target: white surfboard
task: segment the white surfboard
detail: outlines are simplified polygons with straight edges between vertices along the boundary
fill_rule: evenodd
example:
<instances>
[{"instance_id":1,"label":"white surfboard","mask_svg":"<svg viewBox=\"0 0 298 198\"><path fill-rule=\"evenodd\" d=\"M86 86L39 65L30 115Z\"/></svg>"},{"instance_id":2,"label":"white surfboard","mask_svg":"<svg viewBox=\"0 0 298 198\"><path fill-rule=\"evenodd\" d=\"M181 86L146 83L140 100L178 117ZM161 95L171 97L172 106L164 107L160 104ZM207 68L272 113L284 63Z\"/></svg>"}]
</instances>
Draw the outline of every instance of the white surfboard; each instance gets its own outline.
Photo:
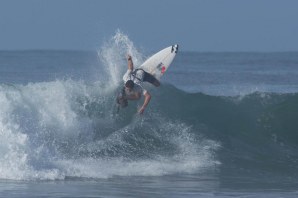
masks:
<instances>
[{"instance_id":1,"label":"white surfboard","mask_svg":"<svg viewBox=\"0 0 298 198\"><path fill-rule=\"evenodd\" d=\"M144 62L140 67L142 69L156 77L159 81L160 79L168 69L173 60L176 55L178 51L178 46L179 45L175 44L160 51L153 55Z\"/></svg>"}]
</instances>

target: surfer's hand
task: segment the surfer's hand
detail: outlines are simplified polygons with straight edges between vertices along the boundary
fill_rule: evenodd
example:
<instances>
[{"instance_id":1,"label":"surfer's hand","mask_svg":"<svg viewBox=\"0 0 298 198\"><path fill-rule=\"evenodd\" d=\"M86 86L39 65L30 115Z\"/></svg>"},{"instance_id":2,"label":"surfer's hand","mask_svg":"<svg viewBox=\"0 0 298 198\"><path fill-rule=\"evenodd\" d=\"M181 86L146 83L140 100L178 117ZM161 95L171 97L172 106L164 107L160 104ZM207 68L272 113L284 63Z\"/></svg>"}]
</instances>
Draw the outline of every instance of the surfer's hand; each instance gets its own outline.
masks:
<instances>
[{"instance_id":1,"label":"surfer's hand","mask_svg":"<svg viewBox=\"0 0 298 198\"><path fill-rule=\"evenodd\" d=\"M138 112L139 114L143 114L143 113L145 109L145 107L141 107Z\"/></svg>"}]
</instances>

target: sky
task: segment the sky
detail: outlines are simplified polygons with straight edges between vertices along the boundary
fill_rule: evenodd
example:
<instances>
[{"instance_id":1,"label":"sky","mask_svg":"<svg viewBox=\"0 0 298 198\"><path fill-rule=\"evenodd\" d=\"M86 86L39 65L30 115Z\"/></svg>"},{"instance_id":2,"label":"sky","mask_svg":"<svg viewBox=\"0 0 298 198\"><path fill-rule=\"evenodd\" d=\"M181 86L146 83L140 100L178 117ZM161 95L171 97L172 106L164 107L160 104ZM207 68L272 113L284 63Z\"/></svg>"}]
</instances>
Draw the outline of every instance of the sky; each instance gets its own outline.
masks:
<instances>
[{"instance_id":1,"label":"sky","mask_svg":"<svg viewBox=\"0 0 298 198\"><path fill-rule=\"evenodd\" d=\"M129 36L136 46L149 50L156 50L176 43L180 44L180 49L187 51L211 52L216 51L298 51L298 0L292 0L16 0L15 0L0 0L0 50L56 49L83 50L96 50L118 30Z\"/></svg>"}]
</instances>

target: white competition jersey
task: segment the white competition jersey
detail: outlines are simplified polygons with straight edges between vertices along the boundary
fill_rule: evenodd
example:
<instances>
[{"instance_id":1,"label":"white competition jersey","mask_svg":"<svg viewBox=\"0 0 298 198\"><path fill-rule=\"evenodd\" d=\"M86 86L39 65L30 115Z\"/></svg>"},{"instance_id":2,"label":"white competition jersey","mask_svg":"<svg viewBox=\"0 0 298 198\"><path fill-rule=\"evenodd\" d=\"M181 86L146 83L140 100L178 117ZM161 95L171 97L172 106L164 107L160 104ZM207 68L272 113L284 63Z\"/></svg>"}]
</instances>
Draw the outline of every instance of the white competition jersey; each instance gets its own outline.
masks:
<instances>
[{"instance_id":1,"label":"white competition jersey","mask_svg":"<svg viewBox=\"0 0 298 198\"><path fill-rule=\"evenodd\" d=\"M140 91L140 88L143 93L143 95L145 95L147 91L148 90L143 89L142 84L141 86L144 76L144 71L140 70L136 70L138 71L133 76L132 73L133 71L129 69L128 69L126 73L125 73L123 77L124 83L125 83L129 80L133 80L134 84L135 82L135 88L134 86L135 91Z\"/></svg>"}]
</instances>

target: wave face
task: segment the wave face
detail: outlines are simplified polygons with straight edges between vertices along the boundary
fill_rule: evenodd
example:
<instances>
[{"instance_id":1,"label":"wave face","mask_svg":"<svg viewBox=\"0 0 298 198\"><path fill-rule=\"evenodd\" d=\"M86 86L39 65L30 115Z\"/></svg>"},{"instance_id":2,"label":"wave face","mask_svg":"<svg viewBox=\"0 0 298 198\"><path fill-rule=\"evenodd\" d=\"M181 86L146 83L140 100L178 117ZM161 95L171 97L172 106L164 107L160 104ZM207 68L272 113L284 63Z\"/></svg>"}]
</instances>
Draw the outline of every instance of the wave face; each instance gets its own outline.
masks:
<instances>
[{"instance_id":1,"label":"wave face","mask_svg":"<svg viewBox=\"0 0 298 198\"><path fill-rule=\"evenodd\" d=\"M0 85L0 102L2 107L0 111L1 142L0 153L0 174L2 179L63 179L67 177L81 177L104 178L119 175L123 176L132 175L161 175L182 172L191 172L199 170L200 168L213 166L218 163L215 159L214 152L218 147L218 143L200 136L198 130L178 119L175 120L162 116L161 111L148 111L145 117L135 115L136 107L132 106L118 115L113 113L115 93L103 88L99 89L95 86L69 80L44 83L29 84L24 86L14 86Z\"/></svg>"},{"instance_id":2,"label":"wave face","mask_svg":"<svg viewBox=\"0 0 298 198\"><path fill-rule=\"evenodd\" d=\"M250 171L254 170L258 172L263 171L271 173L286 173L292 175L297 173L297 157L298 136L297 134L298 124L296 120L298 113L297 103L298 99L298 94L254 93L249 95L233 97L221 96L211 96L198 93L191 94L179 90L174 87L164 87L159 99L155 100L157 106L165 111L163 115L167 115L171 119L178 119L193 126L200 134L217 142L220 142L221 147L217 153L219 160L222 164L222 167L245 169ZM159 103L159 101L164 101L169 100L166 98L175 98L168 103Z\"/></svg>"},{"instance_id":3,"label":"wave face","mask_svg":"<svg viewBox=\"0 0 298 198\"><path fill-rule=\"evenodd\" d=\"M1 105L0 118L1 145L0 150L0 171L1 179L27 180L62 179L69 177L105 178L116 176L154 176L181 173L192 173L220 167L234 167L260 171L289 172L296 172L297 162L297 147L298 143L297 132L297 94L272 94L256 93L242 97L225 97L186 93L170 85L164 85L157 90L152 90L153 99L144 116L136 115L137 105L133 103L116 115L114 101L115 91L91 84L69 80L65 81L58 81L14 86L0 85L0 101Z\"/></svg>"}]
</instances>

